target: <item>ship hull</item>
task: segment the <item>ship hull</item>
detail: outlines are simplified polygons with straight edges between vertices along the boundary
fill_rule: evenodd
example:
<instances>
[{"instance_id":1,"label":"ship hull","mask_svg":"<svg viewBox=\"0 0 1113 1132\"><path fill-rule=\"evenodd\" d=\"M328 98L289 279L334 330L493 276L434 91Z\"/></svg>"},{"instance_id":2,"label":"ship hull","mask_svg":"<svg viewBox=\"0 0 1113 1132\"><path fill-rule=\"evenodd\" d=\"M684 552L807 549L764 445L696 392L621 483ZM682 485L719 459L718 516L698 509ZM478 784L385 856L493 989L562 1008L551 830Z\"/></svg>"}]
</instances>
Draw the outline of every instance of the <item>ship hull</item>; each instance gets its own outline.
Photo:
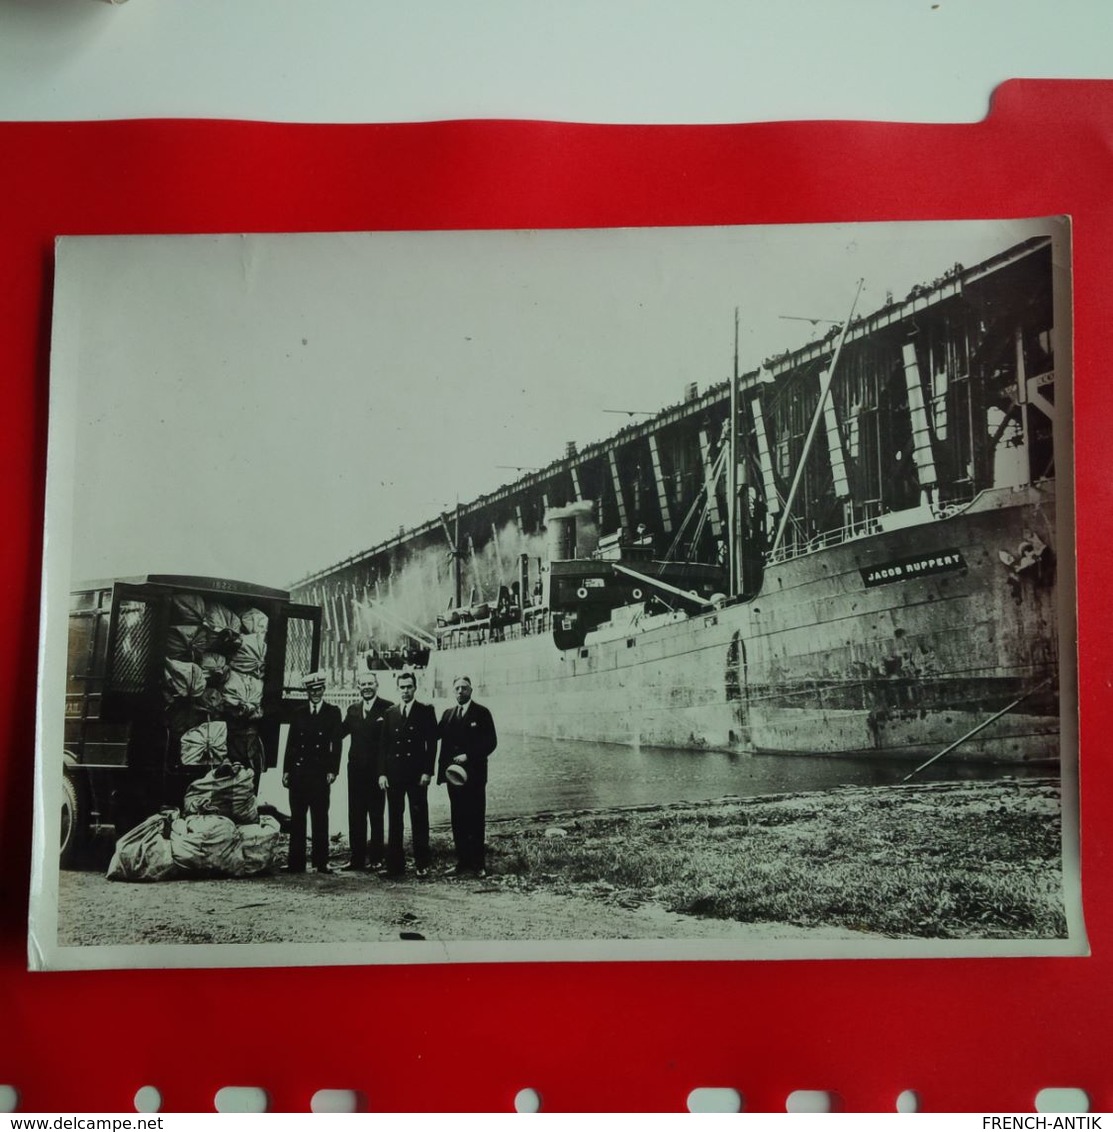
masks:
<instances>
[{"instance_id":1,"label":"ship hull","mask_svg":"<svg viewBox=\"0 0 1113 1132\"><path fill-rule=\"evenodd\" d=\"M1054 487L1048 484L982 494L961 513L851 540L767 567L759 597L692 616L677 614L643 619L626 610L588 636L582 648L560 651L548 633L439 650L430 658L431 695L449 699L453 676L466 672L476 684L476 698L492 707L501 732L608 743L736 752L924 759L957 742L948 760L1047 764L1059 759L1058 626L1054 577ZM1033 541L1043 554L1025 569L1014 568Z\"/></svg>"}]
</instances>

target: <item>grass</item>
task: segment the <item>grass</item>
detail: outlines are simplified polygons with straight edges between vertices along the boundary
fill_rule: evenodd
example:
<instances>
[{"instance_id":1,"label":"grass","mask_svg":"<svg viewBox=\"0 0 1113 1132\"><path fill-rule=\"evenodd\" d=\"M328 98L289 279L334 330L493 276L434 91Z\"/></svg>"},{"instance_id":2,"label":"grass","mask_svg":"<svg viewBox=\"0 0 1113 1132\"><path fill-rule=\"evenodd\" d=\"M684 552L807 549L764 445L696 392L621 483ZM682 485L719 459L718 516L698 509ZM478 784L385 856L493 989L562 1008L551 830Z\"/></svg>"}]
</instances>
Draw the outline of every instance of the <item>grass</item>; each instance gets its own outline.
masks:
<instances>
[{"instance_id":1,"label":"grass","mask_svg":"<svg viewBox=\"0 0 1113 1132\"><path fill-rule=\"evenodd\" d=\"M825 793L731 800L658 809L583 813L548 820L489 827L493 864L505 883L592 895L622 902L655 902L674 912L746 922L780 922L809 927L836 926L889 936L937 938L1058 938L1067 935L1061 888L1061 836L1058 786L1050 780L1002 781L845 789ZM546 835L556 825L566 836Z\"/></svg>"}]
</instances>

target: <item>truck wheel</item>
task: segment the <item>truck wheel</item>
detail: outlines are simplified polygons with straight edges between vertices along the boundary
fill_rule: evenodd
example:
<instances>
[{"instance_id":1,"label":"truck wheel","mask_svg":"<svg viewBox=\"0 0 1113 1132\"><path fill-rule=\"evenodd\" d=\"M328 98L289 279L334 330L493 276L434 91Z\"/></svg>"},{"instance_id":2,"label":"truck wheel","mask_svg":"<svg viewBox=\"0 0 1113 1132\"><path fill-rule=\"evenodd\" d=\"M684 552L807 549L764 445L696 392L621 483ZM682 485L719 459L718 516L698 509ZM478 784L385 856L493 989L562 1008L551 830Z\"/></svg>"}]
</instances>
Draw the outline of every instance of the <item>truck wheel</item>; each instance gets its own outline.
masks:
<instances>
[{"instance_id":1,"label":"truck wheel","mask_svg":"<svg viewBox=\"0 0 1113 1132\"><path fill-rule=\"evenodd\" d=\"M64 774L61 808L61 830L60 863L62 868L73 868L79 863L86 840L87 815L78 786L68 774Z\"/></svg>"}]
</instances>

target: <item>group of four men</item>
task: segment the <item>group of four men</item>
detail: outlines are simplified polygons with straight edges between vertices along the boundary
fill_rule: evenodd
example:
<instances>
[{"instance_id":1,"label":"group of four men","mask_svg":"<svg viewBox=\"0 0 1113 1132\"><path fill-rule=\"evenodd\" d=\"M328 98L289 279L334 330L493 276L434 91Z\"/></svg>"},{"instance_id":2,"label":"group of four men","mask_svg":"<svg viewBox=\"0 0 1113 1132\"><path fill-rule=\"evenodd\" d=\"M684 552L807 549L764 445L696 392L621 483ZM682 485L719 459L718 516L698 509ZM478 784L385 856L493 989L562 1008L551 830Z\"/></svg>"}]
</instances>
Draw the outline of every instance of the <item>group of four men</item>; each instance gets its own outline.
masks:
<instances>
[{"instance_id":1,"label":"group of four men","mask_svg":"<svg viewBox=\"0 0 1113 1132\"><path fill-rule=\"evenodd\" d=\"M359 677L360 702L351 705L343 719L338 706L324 702L325 673L309 673L304 680L308 698L291 720L283 765L282 783L289 791L291 822L287 872L305 872L307 815L312 823L312 866L319 872L328 872L328 816L330 789L340 770L342 738L349 736L348 779L350 861L342 868L352 870L368 869L398 877L405 873L404 816L408 804L416 876L427 877L430 865L428 788L435 774L437 783L448 786L456 859L455 874L485 875L485 823L487 763L498 742L490 710L472 700L471 678L459 675L454 682L456 706L445 711L438 724L433 706L416 700L416 675L401 671L395 678L401 702L396 703L378 696L378 676L369 670Z\"/></svg>"}]
</instances>

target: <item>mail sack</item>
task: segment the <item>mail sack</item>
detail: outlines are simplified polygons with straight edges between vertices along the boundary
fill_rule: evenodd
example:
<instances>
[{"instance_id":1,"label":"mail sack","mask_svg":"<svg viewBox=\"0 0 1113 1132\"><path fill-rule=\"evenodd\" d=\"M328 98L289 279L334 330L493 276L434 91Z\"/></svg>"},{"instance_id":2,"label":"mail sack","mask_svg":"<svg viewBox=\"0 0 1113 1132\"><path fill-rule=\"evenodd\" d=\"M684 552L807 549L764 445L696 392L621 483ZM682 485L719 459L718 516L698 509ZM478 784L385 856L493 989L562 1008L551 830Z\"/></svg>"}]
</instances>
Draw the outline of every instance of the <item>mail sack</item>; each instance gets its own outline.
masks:
<instances>
[{"instance_id":1,"label":"mail sack","mask_svg":"<svg viewBox=\"0 0 1113 1132\"><path fill-rule=\"evenodd\" d=\"M194 641L199 629L199 625L170 625L167 631L166 646L166 656L174 660L187 662L195 660Z\"/></svg>"},{"instance_id":2,"label":"mail sack","mask_svg":"<svg viewBox=\"0 0 1113 1132\"><path fill-rule=\"evenodd\" d=\"M206 606L203 624L216 650L229 654L238 647L243 631L239 616L228 607L219 602L209 601Z\"/></svg>"},{"instance_id":3,"label":"mail sack","mask_svg":"<svg viewBox=\"0 0 1113 1132\"><path fill-rule=\"evenodd\" d=\"M280 825L274 817L263 814L255 824L246 824L238 827L243 861L243 875L250 875L271 870L275 864L279 842Z\"/></svg>"},{"instance_id":4,"label":"mail sack","mask_svg":"<svg viewBox=\"0 0 1113 1132\"><path fill-rule=\"evenodd\" d=\"M248 767L224 762L190 784L185 794L184 809L187 815L201 814L213 814L226 817L238 824L255 823L258 818L254 789L254 775Z\"/></svg>"},{"instance_id":5,"label":"mail sack","mask_svg":"<svg viewBox=\"0 0 1113 1132\"><path fill-rule=\"evenodd\" d=\"M205 600L201 595L188 594L178 594L173 597L171 619L175 624L184 625L200 625L204 619L206 608Z\"/></svg>"},{"instance_id":6,"label":"mail sack","mask_svg":"<svg viewBox=\"0 0 1113 1132\"><path fill-rule=\"evenodd\" d=\"M258 678L246 673L237 672L233 670L229 674L222 690L225 711L230 715L248 719L262 717L263 682Z\"/></svg>"},{"instance_id":7,"label":"mail sack","mask_svg":"<svg viewBox=\"0 0 1113 1132\"><path fill-rule=\"evenodd\" d=\"M173 819L177 817L177 811L164 811L151 816L123 835L118 841L106 875L109 880L148 882L174 878L179 872L171 851L170 830Z\"/></svg>"},{"instance_id":8,"label":"mail sack","mask_svg":"<svg viewBox=\"0 0 1113 1132\"><path fill-rule=\"evenodd\" d=\"M228 818L213 814L194 814L171 822L169 844L174 863L181 872L192 874L219 873L229 875L241 875L244 865L238 826Z\"/></svg>"},{"instance_id":9,"label":"mail sack","mask_svg":"<svg viewBox=\"0 0 1113 1132\"><path fill-rule=\"evenodd\" d=\"M227 663L234 671L262 678L266 654L266 637L262 634L248 634L243 636L238 647L230 656Z\"/></svg>"},{"instance_id":10,"label":"mail sack","mask_svg":"<svg viewBox=\"0 0 1113 1132\"><path fill-rule=\"evenodd\" d=\"M244 634L260 634L265 636L268 630L269 620L266 614L257 608L250 608L239 614Z\"/></svg>"},{"instance_id":11,"label":"mail sack","mask_svg":"<svg viewBox=\"0 0 1113 1132\"><path fill-rule=\"evenodd\" d=\"M198 663L210 684L221 684L226 677L228 669L228 658L222 653L215 651L208 651L199 656Z\"/></svg>"},{"instance_id":12,"label":"mail sack","mask_svg":"<svg viewBox=\"0 0 1113 1132\"><path fill-rule=\"evenodd\" d=\"M192 699L199 699L206 687L206 678L204 672L196 663L166 659L164 666L164 691L168 701L179 698Z\"/></svg>"},{"instance_id":13,"label":"mail sack","mask_svg":"<svg viewBox=\"0 0 1113 1132\"><path fill-rule=\"evenodd\" d=\"M180 760L183 765L192 766L223 763L228 756L227 724L223 721L217 720L203 723L183 733L180 745Z\"/></svg>"}]
</instances>

